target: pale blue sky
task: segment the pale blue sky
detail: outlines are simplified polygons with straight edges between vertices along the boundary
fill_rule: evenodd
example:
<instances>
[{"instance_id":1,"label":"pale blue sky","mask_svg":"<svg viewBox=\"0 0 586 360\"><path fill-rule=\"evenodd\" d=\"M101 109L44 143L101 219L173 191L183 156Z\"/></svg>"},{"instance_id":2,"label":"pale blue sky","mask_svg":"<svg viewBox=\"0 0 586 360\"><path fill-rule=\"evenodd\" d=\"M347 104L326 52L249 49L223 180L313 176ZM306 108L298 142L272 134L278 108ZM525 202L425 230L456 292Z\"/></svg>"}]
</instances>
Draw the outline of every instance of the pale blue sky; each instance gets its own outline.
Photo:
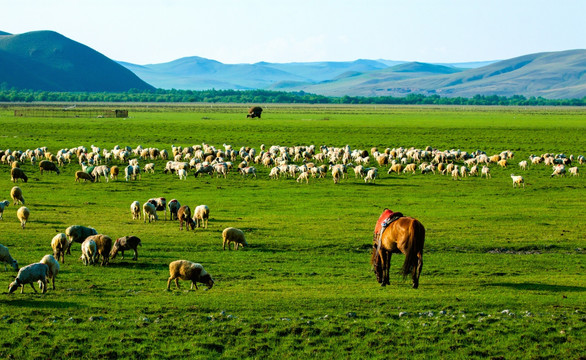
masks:
<instances>
[{"instance_id":1,"label":"pale blue sky","mask_svg":"<svg viewBox=\"0 0 586 360\"><path fill-rule=\"evenodd\" d=\"M433 62L462 62L506 59L531 53L586 48L586 0L362 0L356 1L332 0L76 0L0 0L0 30L12 33L21 33L36 30L53 30L94 49L113 59L140 64L161 63L187 56L199 56L227 63L335 61L374 59Z\"/></svg>"}]
</instances>

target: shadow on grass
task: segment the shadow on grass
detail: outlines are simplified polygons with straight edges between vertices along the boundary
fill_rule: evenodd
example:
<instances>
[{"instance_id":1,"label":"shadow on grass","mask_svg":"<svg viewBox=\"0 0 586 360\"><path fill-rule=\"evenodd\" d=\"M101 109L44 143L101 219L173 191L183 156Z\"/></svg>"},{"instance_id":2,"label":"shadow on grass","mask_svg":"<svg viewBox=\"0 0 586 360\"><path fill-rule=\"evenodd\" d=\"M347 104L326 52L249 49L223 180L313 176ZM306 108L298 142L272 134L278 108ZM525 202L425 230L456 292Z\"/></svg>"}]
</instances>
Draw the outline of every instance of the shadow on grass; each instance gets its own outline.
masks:
<instances>
[{"instance_id":1,"label":"shadow on grass","mask_svg":"<svg viewBox=\"0 0 586 360\"><path fill-rule=\"evenodd\" d=\"M486 284L483 286L492 287L507 287L512 288L516 290L544 291L555 292L586 292L586 287L578 286L571 286L557 285L534 283L493 283L491 284Z\"/></svg>"},{"instance_id":2,"label":"shadow on grass","mask_svg":"<svg viewBox=\"0 0 586 360\"><path fill-rule=\"evenodd\" d=\"M38 308L81 308L86 306L76 303L72 302L60 301L44 300L22 299L12 298L14 299L8 299L0 302L0 304L11 306L21 307ZM22 296L27 295L26 294L18 294ZM12 294L9 296L14 296L16 294Z\"/></svg>"}]
</instances>

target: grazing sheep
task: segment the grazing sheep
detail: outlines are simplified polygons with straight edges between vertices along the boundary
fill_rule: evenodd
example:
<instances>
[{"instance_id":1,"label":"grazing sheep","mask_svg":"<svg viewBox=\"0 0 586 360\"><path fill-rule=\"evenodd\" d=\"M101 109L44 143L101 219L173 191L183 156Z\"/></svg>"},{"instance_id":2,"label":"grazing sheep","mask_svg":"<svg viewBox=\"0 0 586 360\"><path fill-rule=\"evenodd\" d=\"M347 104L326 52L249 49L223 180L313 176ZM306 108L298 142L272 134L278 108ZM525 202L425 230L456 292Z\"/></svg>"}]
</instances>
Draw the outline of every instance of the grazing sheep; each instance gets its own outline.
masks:
<instances>
[{"instance_id":1,"label":"grazing sheep","mask_svg":"<svg viewBox=\"0 0 586 360\"><path fill-rule=\"evenodd\" d=\"M206 205L198 205L194 210L194 214L193 219L195 222L195 227L200 227L199 221L201 220L202 222L202 227L203 225L205 229L207 229L209 220L209 215L210 211L208 206Z\"/></svg>"},{"instance_id":2,"label":"grazing sheep","mask_svg":"<svg viewBox=\"0 0 586 360\"><path fill-rule=\"evenodd\" d=\"M222 233L223 241L223 250L225 250L227 244L230 251L230 243L233 242L234 244L234 250L238 250L239 245L244 247L248 245L247 241L245 240L245 236L243 231L239 229L231 227L227 227L229 228L224 229Z\"/></svg>"},{"instance_id":3,"label":"grazing sheep","mask_svg":"<svg viewBox=\"0 0 586 360\"><path fill-rule=\"evenodd\" d=\"M573 175L574 176L579 176L579 168L577 167L573 167L569 168L569 173Z\"/></svg>"},{"instance_id":4,"label":"grazing sheep","mask_svg":"<svg viewBox=\"0 0 586 360\"><path fill-rule=\"evenodd\" d=\"M403 173L410 172L413 174L417 173L416 172L416 164L412 163L411 164L407 164L403 170ZM401 165L399 164L392 165L395 166L399 165L399 168ZM425 167L421 169L423 170ZM399 174L399 172L396 173Z\"/></svg>"},{"instance_id":5,"label":"grazing sheep","mask_svg":"<svg viewBox=\"0 0 586 360\"><path fill-rule=\"evenodd\" d=\"M158 211L165 211L164 216L165 221L166 219L166 215L167 211L166 204L166 200L164 197L161 197L157 198L152 198L148 200L148 202L155 206L155 210Z\"/></svg>"},{"instance_id":6,"label":"grazing sheep","mask_svg":"<svg viewBox=\"0 0 586 360\"><path fill-rule=\"evenodd\" d=\"M110 174L110 170L107 165L99 165L94 168L91 173L95 180L95 182L99 182L100 181L100 177L103 176L106 180L106 182L109 182L108 175Z\"/></svg>"},{"instance_id":7,"label":"grazing sheep","mask_svg":"<svg viewBox=\"0 0 586 360\"><path fill-rule=\"evenodd\" d=\"M70 251L71 246L73 242L79 243L83 243L86 239L88 237L93 235L97 235L97 231L94 228L77 225L72 225L66 229L65 233L69 241L67 249L67 254L71 254Z\"/></svg>"},{"instance_id":8,"label":"grazing sheep","mask_svg":"<svg viewBox=\"0 0 586 360\"><path fill-rule=\"evenodd\" d=\"M29 209L28 208L23 206L24 207L20 207L17 212L17 217L21 224L22 229L24 229L29 217L30 213Z\"/></svg>"},{"instance_id":9,"label":"grazing sheep","mask_svg":"<svg viewBox=\"0 0 586 360\"><path fill-rule=\"evenodd\" d=\"M528 162L524 160L518 163L519 167L523 170L527 170Z\"/></svg>"},{"instance_id":10,"label":"grazing sheep","mask_svg":"<svg viewBox=\"0 0 586 360\"><path fill-rule=\"evenodd\" d=\"M19 168L12 168L11 171L11 181L15 182L16 183L18 179L22 179L25 184L28 180L28 178L24 172Z\"/></svg>"},{"instance_id":11,"label":"grazing sheep","mask_svg":"<svg viewBox=\"0 0 586 360\"><path fill-rule=\"evenodd\" d=\"M239 171L242 175L244 177L248 177L246 176L251 175L254 176L256 179L256 168L254 167L243 167L245 168L240 168Z\"/></svg>"},{"instance_id":12,"label":"grazing sheep","mask_svg":"<svg viewBox=\"0 0 586 360\"><path fill-rule=\"evenodd\" d=\"M119 171L119 167L117 166L112 166L110 169L110 177L112 180L116 180L118 179Z\"/></svg>"},{"instance_id":13,"label":"grazing sheep","mask_svg":"<svg viewBox=\"0 0 586 360\"><path fill-rule=\"evenodd\" d=\"M187 178L187 171L184 169L179 169L177 172L177 174L179 178L179 180L186 180Z\"/></svg>"},{"instance_id":14,"label":"grazing sheep","mask_svg":"<svg viewBox=\"0 0 586 360\"><path fill-rule=\"evenodd\" d=\"M520 186L522 183L524 189L525 186L524 179L522 176L516 176L512 174L511 173L511 177L513 182L513 187Z\"/></svg>"},{"instance_id":15,"label":"grazing sheep","mask_svg":"<svg viewBox=\"0 0 586 360\"><path fill-rule=\"evenodd\" d=\"M83 264L87 266L88 265L92 264L92 266L95 262L95 257L97 253L97 246L94 240L90 238L88 238L83 242L81 247L82 253L81 257Z\"/></svg>"},{"instance_id":16,"label":"grazing sheep","mask_svg":"<svg viewBox=\"0 0 586 360\"><path fill-rule=\"evenodd\" d=\"M300 174L296 180L298 182L303 182L301 181L305 180L307 184L308 183L309 173L308 171L304 171L300 173Z\"/></svg>"},{"instance_id":17,"label":"grazing sheep","mask_svg":"<svg viewBox=\"0 0 586 360\"><path fill-rule=\"evenodd\" d=\"M149 163L144 166L144 170L145 174L147 172L153 173L155 172L154 170L155 164L153 163Z\"/></svg>"},{"instance_id":18,"label":"grazing sheep","mask_svg":"<svg viewBox=\"0 0 586 360\"><path fill-rule=\"evenodd\" d=\"M177 216L180 223L180 230L183 230L183 223L186 222L186 228L188 231L190 226L192 230L195 228L195 222L193 221L190 208L186 205L180 207L177 213Z\"/></svg>"},{"instance_id":19,"label":"grazing sheep","mask_svg":"<svg viewBox=\"0 0 586 360\"><path fill-rule=\"evenodd\" d=\"M502 159L497 162L497 164L503 168L506 168L508 164L507 160L506 159Z\"/></svg>"},{"instance_id":20,"label":"grazing sheep","mask_svg":"<svg viewBox=\"0 0 586 360\"><path fill-rule=\"evenodd\" d=\"M557 165L553 167L553 172L550 177L557 176L565 176L566 170L564 165Z\"/></svg>"},{"instance_id":21,"label":"grazing sheep","mask_svg":"<svg viewBox=\"0 0 586 360\"><path fill-rule=\"evenodd\" d=\"M489 178L491 178L490 168L488 166L484 165L481 170L481 179L482 177L482 176L486 176L487 180Z\"/></svg>"},{"instance_id":22,"label":"grazing sheep","mask_svg":"<svg viewBox=\"0 0 586 360\"><path fill-rule=\"evenodd\" d=\"M137 201L135 201L131 203L130 207L131 213L133 217L133 220L137 220L136 219L140 220L140 214L141 212L140 207L140 203Z\"/></svg>"},{"instance_id":23,"label":"grazing sheep","mask_svg":"<svg viewBox=\"0 0 586 360\"><path fill-rule=\"evenodd\" d=\"M459 176L459 171L457 166L455 166L452 171L451 173L453 181L454 180L458 180Z\"/></svg>"},{"instance_id":24,"label":"grazing sheep","mask_svg":"<svg viewBox=\"0 0 586 360\"><path fill-rule=\"evenodd\" d=\"M210 274L206 272L202 265L186 260L177 260L169 263L169 269L170 275L167 286L167 290L170 290L170 285L172 280L175 280L176 287L180 289L178 279L192 281L190 289L193 289L194 286L197 291L198 288L196 283L199 282L205 284L209 290L214 286L214 282Z\"/></svg>"},{"instance_id":25,"label":"grazing sheep","mask_svg":"<svg viewBox=\"0 0 586 360\"><path fill-rule=\"evenodd\" d=\"M33 283L40 281L40 285L42 293L46 293L47 287L47 279L49 268L46 264L39 263L35 263L26 266L20 269L17 276L13 282L9 286L8 291L10 295L13 292L19 287L21 287L21 295L24 289L24 285L30 284L36 294L37 291L34 287Z\"/></svg>"},{"instance_id":26,"label":"grazing sheep","mask_svg":"<svg viewBox=\"0 0 586 360\"><path fill-rule=\"evenodd\" d=\"M394 172L397 174L400 174L403 168L403 165L398 163L391 165L391 166L387 172L388 174L392 174L390 173ZM411 164L414 166L412 166L413 170L412 171L414 172L415 166L415 164ZM411 170L407 170L407 168L405 168L405 171L411 171Z\"/></svg>"},{"instance_id":27,"label":"grazing sheep","mask_svg":"<svg viewBox=\"0 0 586 360\"><path fill-rule=\"evenodd\" d=\"M3 219L3 214L5 207L8 207L10 203L8 200L3 200L5 201L0 202L0 219Z\"/></svg>"},{"instance_id":28,"label":"grazing sheep","mask_svg":"<svg viewBox=\"0 0 586 360\"><path fill-rule=\"evenodd\" d=\"M332 176L334 183L334 184L338 184L343 173L341 168L337 167L333 167L335 168L332 168Z\"/></svg>"},{"instance_id":29,"label":"grazing sheep","mask_svg":"<svg viewBox=\"0 0 586 360\"><path fill-rule=\"evenodd\" d=\"M58 261L52 256L54 255L46 255L41 259L40 263L44 264L48 266L48 271L47 278L51 279L52 281L52 289L55 290L55 279L59 272L60 268ZM39 287L42 288L41 286L41 282L39 280Z\"/></svg>"},{"instance_id":30,"label":"grazing sheep","mask_svg":"<svg viewBox=\"0 0 586 360\"><path fill-rule=\"evenodd\" d=\"M377 168L370 168L368 171L366 176L364 177L365 183L368 183L370 181L372 181L374 183L377 176Z\"/></svg>"},{"instance_id":31,"label":"grazing sheep","mask_svg":"<svg viewBox=\"0 0 586 360\"><path fill-rule=\"evenodd\" d=\"M109 236L101 234L96 234L98 235L93 235L87 238L86 241L89 239L94 241L96 245L96 249L97 251L94 256L95 261L99 260L100 256L102 257L101 266L108 265L110 253L112 249L112 240Z\"/></svg>"},{"instance_id":32,"label":"grazing sheep","mask_svg":"<svg viewBox=\"0 0 586 360\"><path fill-rule=\"evenodd\" d=\"M152 203L146 202L143 205L143 217L145 224L147 219L147 217L149 222L158 220L158 218L155 206Z\"/></svg>"},{"instance_id":33,"label":"grazing sheep","mask_svg":"<svg viewBox=\"0 0 586 360\"><path fill-rule=\"evenodd\" d=\"M124 259L124 251L130 250L134 250L134 255L132 260L137 260L138 256L137 247L142 246L140 238L133 236L126 236L119 238L115 241L110 254L110 259L114 259L119 251L120 251L122 255L122 259Z\"/></svg>"},{"instance_id":34,"label":"grazing sheep","mask_svg":"<svg viewBox=\"0 0 586 360\"><path fill-rule=\"evenodd\" d=\"M14 203L12 204L16 205L19 203L23 205L25 204L25 201L22 195L22 191L20 187L16 186L14 186L11 190L11 194L10 192L11 198L12 198Z\"/></svg>"},{"instance_id":35,"label":"grazing sheep","mask_svg":"<svg viewBox=\"0 0 586 360\"><path fill-rule=\"evenodd\" d=\"M263 109L259 106L255 106L250 108L249 108L247 116L247 118L253 118L258 117L260 120Z\"/></svg>"},{"instance_id":36,"label":"grazing sheep","mask_svg":"<svg viewBox=\"0 0 586 360\"><path fill-rule=\"evenodd\" d=\"M76 171L75 176L75 182L81 182L82 179L85 182L89 180L89 181L94 182L94 177L90 174L83 171Z\"/></svg>"},{"instance_id":37,"label":"grazing sheep","mask_svg":"<svg viewBox=\"0 0 586 360\"><path fill-rule=\"evenodd\" d=\"M64 256L66 252L69 245L67 238L67 237L64 233L60 233L56 235L55 235L52 240L51 242L51 246L53 250L54 256L58 261L60 258L62 263L65 263Z\"/></svg>"},{"instance_id":38,"label":"grazing sheep","mask_svg":"<svg viewBox=\"0 0 586 360\"><path fill-rule=\"evenodd\" d=\"M56 164L48 160L42 160L39 164L39 168L41 175L43 172L44 171L51 171L56 172L59 176L60 172L60 171Z\"/></svg>"},{"instance_id":39,"label":"grazing sheep","mask_svg":"<svg viewBox=\"0 0 586 360\"><path fill-rule=\"evenodd\" d=\"M178 200L174 199L170 200L167 206L168 206L170 214L170 219L172 220L176 220L178 219L177 214L178 211L181 206Z\"/></svg>"},{"instance_id":40,"label":"grazing sheep","mask_svg":"<svg viewBox=\"0 0 586 360\"><path fill-rule=\"evenodd\" d=\"M17 271L19 270L18 264L16 260L10 255L8 248L0 244L0 263L4 263L5 271L7 270L7 266L6 265L8 264L13 267L14 270Z\"/></svg>"}]
</instances>

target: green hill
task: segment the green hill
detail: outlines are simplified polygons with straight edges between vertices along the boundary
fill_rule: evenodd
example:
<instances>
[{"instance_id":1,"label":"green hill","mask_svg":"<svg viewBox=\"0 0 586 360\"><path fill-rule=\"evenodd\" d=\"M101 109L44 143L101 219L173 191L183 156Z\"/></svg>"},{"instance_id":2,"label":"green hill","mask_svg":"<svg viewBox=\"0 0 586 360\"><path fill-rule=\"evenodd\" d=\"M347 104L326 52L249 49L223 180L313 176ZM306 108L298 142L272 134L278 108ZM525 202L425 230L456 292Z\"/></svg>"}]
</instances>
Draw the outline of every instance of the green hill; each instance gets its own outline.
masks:
<instances>
[{"instance_id":1,"label":"green hill","mask_svg":"<svg viewBox=\"0 0 586 360\"><path fill-rule=\"evenodd\" d=\"M130 71L107 57L84 45L67 38L53 31L35 31L22 34L12 35L4 32L0 32L0 84L4 87L24 89L55 91L72 91L106 92L126 91L130 89L148 90L153 88Z\"/></svg>"}]
</instances>

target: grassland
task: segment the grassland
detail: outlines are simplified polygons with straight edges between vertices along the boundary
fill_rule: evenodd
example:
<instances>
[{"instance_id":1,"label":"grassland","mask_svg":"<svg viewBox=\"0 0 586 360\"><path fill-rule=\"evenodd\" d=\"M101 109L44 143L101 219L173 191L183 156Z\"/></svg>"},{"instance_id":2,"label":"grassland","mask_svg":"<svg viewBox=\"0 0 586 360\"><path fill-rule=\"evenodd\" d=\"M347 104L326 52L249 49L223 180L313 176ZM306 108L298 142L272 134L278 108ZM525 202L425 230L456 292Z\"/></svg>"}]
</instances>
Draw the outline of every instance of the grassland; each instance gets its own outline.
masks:
<instances>
[{"instance_id":1,"label":"grassland","mask_svg":"<svg viewBox=\"0 0 586 360\"><path fill-rule=\"evenodd\" d=\"M586 109L520 108L273 106L266 109L262 120L244 119L245 105L168 107L131 107L129 119L15 119L10 108L0 109L0 149L24 150L46 145L51 151L83 145L110 149L115 145L167 148L205 143L217 146L304 145L350 146L359 149L432 146L439 149L483 150L490 154L512 149L516 156L509 169L492 168L492 179L468 178L456 182L442 175L388 175L384 169L374 185L351 176L335 186L330 177L299 184L292 179L268 180L268 169L258 166L258 179L244 179L232 172L227 178L189 178L186 182L161 172L165 162L158 160L155 174L146 174L137 182L75 183L73 176L78 164L65 165L61 175L42 174L29 163L21 165L31 180L21 184L32 218L23 231L16 218L17 205L8 207L0 224L0 241L22 265L35 262L50 251L50 238L72 224L89 225L114 238L132 234L143 239L138 261L117 258L107 267L85 267L78 259L80 245L74 244L57 280L57 290L40 295L25 287L25 293L0 294L0 358L406 358L476 358L577 359L584 356L586 309L585 241L586 215L584 177L550 178L551 168L539 164L522 173L515 164L533 153L586 154ZM384 206L417 218L427 227L424 264L419 290L414 290L398 274L391 277L391 286L379 287L369 265L373 226ZM211 209L210 228L179 232L178 222L162 221L150 224L131 220L129 203L160 196L176 199L191 207L206 203ZM217 282L211 291L188 291L188 282L179 290L165 291L169 261L186 259L202 263ZM245 230L250 246L240 251L221 251L221 231L230 225ZM0 191L6 199L12 186L8 165L0 165ZM526 189L512 189L510 173L523 174L527 184ZM0 278L5 289L15 273L0 270ZM395 254L390 271L397 271L404 257Z\"/></svg>"}]
</instances>

